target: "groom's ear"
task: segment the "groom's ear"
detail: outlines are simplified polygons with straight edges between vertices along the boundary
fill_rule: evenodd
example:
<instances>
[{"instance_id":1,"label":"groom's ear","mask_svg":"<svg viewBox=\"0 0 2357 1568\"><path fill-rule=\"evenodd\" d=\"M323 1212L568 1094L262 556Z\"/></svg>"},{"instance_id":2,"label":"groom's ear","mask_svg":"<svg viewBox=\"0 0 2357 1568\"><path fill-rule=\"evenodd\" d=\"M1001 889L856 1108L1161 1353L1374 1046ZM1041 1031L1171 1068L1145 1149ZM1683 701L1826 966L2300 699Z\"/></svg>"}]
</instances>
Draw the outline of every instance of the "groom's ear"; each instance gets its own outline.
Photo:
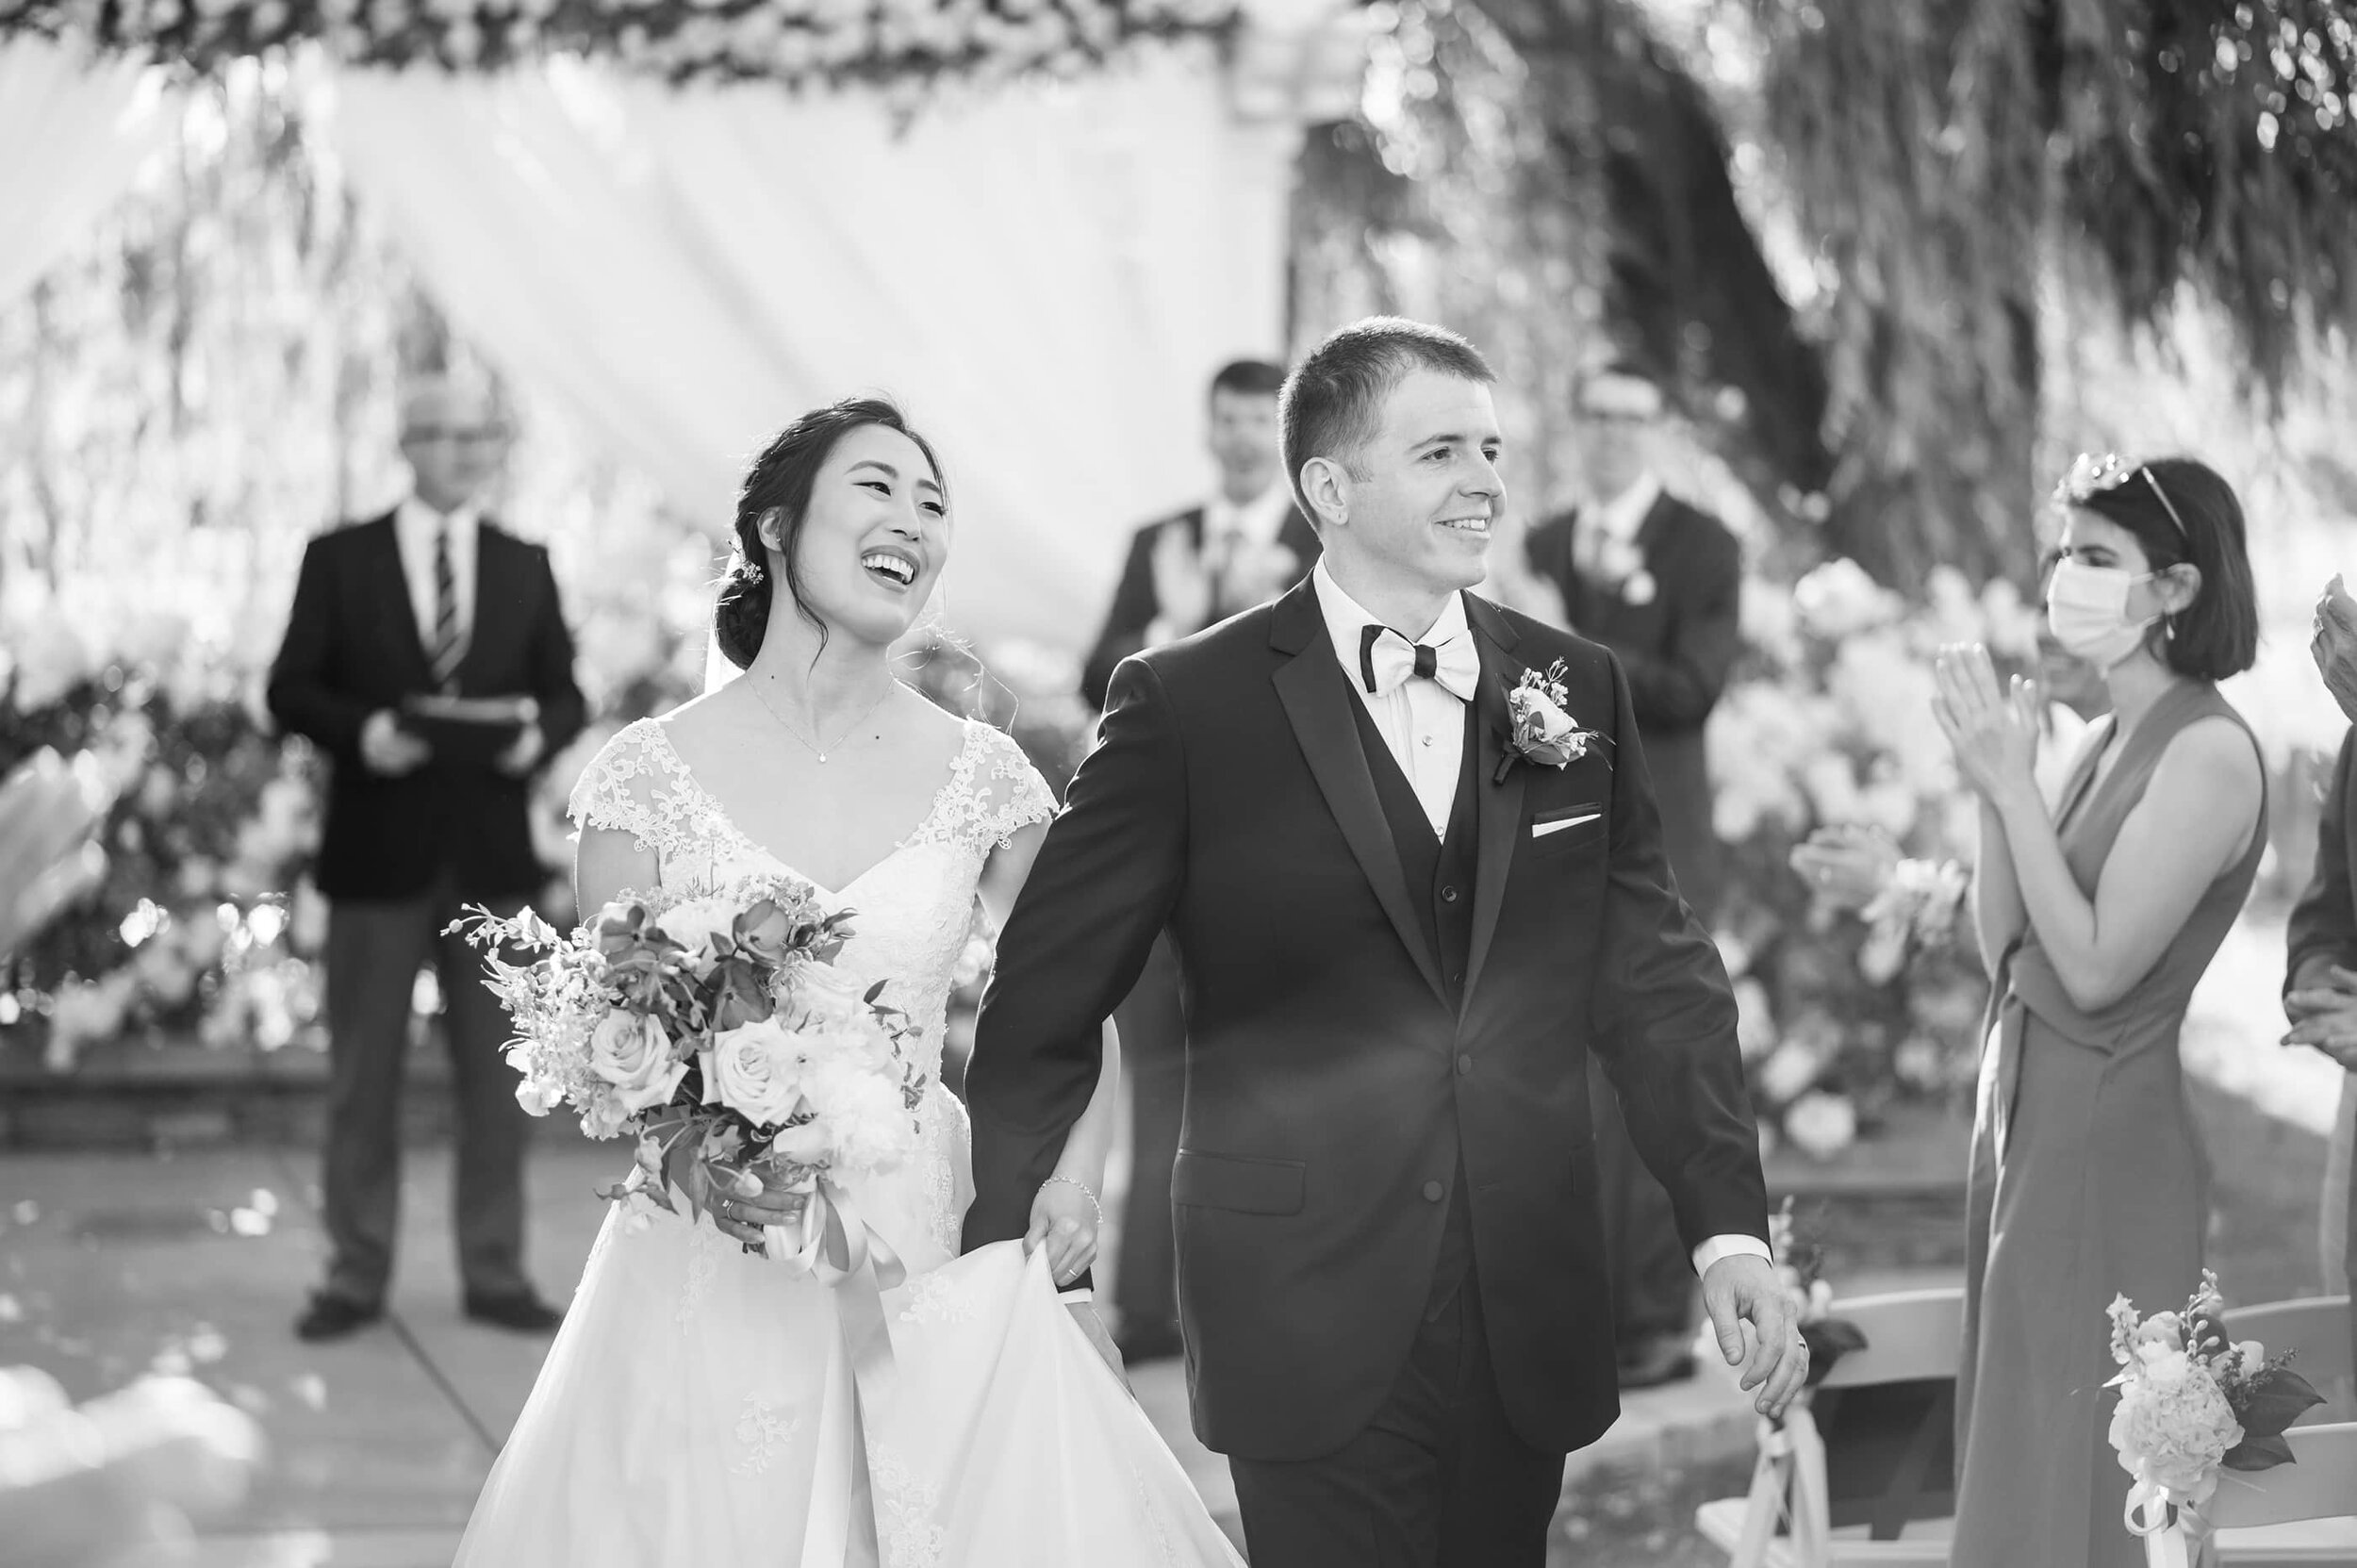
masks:
<instances>
[{"instance_id":1,"label":"groom's ear","mask_svg":"<svg viewBox=\"0 0 2357 1568\"><path fill-rule=\"evenodd\" d=\"M1299 477L1301 491L1310 509L1310 520L1321 535L1330 528L1347 525L1351 481L1348 471L1341 462L1328 457L1311 457L1303 463Z\"/></svg>"}]
</instances>

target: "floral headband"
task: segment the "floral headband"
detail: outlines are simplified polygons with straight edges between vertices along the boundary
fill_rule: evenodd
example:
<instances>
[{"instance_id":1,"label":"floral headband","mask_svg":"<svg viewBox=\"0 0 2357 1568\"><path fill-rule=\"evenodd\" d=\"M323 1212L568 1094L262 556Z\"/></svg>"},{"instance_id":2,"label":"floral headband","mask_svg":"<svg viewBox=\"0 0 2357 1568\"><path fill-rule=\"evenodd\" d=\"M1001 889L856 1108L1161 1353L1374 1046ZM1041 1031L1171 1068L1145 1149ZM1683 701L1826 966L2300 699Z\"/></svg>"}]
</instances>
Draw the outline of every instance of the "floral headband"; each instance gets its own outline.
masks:
<instances>
[{"instance_id":1,"label":"floral headband","mask_svg":"<svg viewBox=\"0 0 2357 1568\"><path fill-rule=\"evenodd\" d=\"M2129 484L2141 474L2177 529L2181 541L2190 547L2190 535L2179 513L2150 467L2140 464L2132 468L2115 454L2095 454L2083 453L2076 458L2054 490L2057 500L2072 505L2084 505L2090 499Z\"/></svg>"}]
</instances>

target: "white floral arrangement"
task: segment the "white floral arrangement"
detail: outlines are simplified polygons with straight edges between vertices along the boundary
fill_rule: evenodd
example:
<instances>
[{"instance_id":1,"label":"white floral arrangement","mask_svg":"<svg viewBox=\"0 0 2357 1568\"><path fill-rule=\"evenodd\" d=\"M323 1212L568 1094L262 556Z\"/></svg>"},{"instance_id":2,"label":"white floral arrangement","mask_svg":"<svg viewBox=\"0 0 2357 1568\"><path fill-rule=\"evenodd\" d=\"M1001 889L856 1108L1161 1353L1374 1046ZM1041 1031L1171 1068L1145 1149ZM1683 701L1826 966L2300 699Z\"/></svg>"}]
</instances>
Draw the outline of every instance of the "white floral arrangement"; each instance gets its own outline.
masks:
<instances>
[{"instance_id":1,"label":"white floral arrangement","mask_svg":"<svg viewBox=\"0 0 2357 1568\"><path fill-rule=\"evenodd\" d=\"M1101 61L1132 40L1225 35L1239 16L1236 0L122 0L101 7L66 0L0 0L0 31L91 40L103 47L203 66L301 43L315 43L341 63L398 68L427 64L453 71L494 70L557 52L600 58L673 81L762 79L789 83L892 82L1034 73L1071 74Z\"/></svg>"},{"instance_id":2,"label":"white floral arrangement","mask_svg":"<svg viewBox=\"0 0 2357 1568\"><path fill-rule=\"evenodd\" d=\"M2122 1370L2107 1385L2121 1391L2107 1434L2121 1465L2133 1478L2124 1519L2131 1532L2148 1538L2172 1531L2196 1543L2209 1532L2201 1513L2227 1471L2258 1472L2296 1460L2283 1433L2321 1397L2289 1364L2289 1353L2269 1359L2259 1343L2228 1341L2217 1276L2207 1270L2184 1310L2141 1317L2126 1296L2117 1296L2108 1310L2113 1358Z\"/></svg>"},{"instance_id":3,"label":"white floral arrangement","mask_svg":"<svg viewBox=\"0 0 2357 1568\"><path fill-rule=\"evenodd\" d=\"M1729 886L1715 933L1736 990L1740 1045L1764 1142L1819 1162L1836 1160L1909 1104L1933 1108L1970 1083L1986 982L1952 936L1967 880L1958 859L1970 839L1970 808L1958 789L1952 753L1933 714L1932 655L1944 641L1982 641L2019 665L2036 657L2037 613L2009 583L1976 589L1950 568L1931 572L1921 603L1912 603L1847 560L1832 560L1788 585L1748 579L1740 606L1747 652L1705 729L1716 834L1729 849ZM1789 869L1790 850L1819 830L1839 828L1887 837L1904 858L1895 884L1861 919L1826 904Z\"/></svg>"},{"instance_id":4,"label":"white floral arrangement","mask_svg":"<svg viewBox=\"0 0 2357 1568\"><path fill-rule=\"evenodd\" d=\"M528 909L509 919L478 910L460 928L488 953L489 983L516 1022L507 1058L521 1075L517 1099L536 1116L568 1105L592 1138L634 1137L637 1153L631 1177L604 1195L629 1208L635 1227L650 1222L649 1208L677 1213L668 1187L676 1179L691 1203L703 1204L714 1188L742 1190L748 1174L773 1187L814 1195L802 1238L770 1236L772 1256L799 1256L845 1204L844 1180L897 1169L916 1150L916 1112L931 1080L908 1046L916 1032L907 1016L882 1002L882 983L860 989L833 963L851 929L852 912L823 910L810 885L794 879L754 879L722 892L691 898L625 899L610 904L567 937Z\"/></svg>"}]
</instances>

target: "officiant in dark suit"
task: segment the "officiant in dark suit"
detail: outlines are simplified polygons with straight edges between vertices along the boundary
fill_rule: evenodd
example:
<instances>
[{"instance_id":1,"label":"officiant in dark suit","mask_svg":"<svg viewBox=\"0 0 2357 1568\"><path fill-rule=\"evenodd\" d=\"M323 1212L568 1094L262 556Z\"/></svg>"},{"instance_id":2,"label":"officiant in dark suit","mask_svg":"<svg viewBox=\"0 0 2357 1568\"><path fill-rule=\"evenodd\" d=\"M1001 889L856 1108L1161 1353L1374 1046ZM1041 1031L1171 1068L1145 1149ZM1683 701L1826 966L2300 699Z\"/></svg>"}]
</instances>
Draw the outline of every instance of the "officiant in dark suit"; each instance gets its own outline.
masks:
<instances>
[{"instance_id":1,"label":"officiant in dark suit","mask_svg":"<svg viewBox=\"0 0 2357 1568\"><path fill-rule=\"evenodd\" d=\"M585 711L548 553L484 517L480 500L503 459L508 432L486 391L444 380L415 387L402 403L400 440L415 489L393 512L325 533L305 550L285 641L270 674L268 703L283 727L318 744L333 766L317 880L330 905L325 997L331 1040L328 1122L322 1181L331 1263L296 1326L305 1340L337 1339L381 1317L392 1266L399 1190L399 1100L414 985L421 964L435 964L445 999L456 1145L453 1217L467 1316L525 1331L551 1329L562 1315L535 1292L522 1268L525 1117L501 1048L511 1032L482 975L480 953L442 931L470 903L512 915L546 880L533 848L526 811L531 776L582 729Z\"/></svg>"},{"instance_id":2,"label":"officiant in dark suit","mask_svg":"<svg viewBox=\"0 0 2357 1568\"><path fill-rule=\"evenodd\" d=\"M1177 640L1263 602L1299 582L1319 555L1318 536L1298 509L1280 468L1277 404L1285 371L1274 363L1239 359L1217 371L1208 391L1208 448L1219 474L1218 491L1202 503L1137 530L1107 619L1083 669L1083 696L1101 711L1113 668L1131 653ZM1114 1289L1119 1347L1130 1362L1178 1356L1180 1350L1175 1290L1170 1178L1178 1142L1184 1079L1184 1029L1177 966L1166 943L1158 943L1133 992L1116 1012L1132 1109L1132 1165L1123 1213Z\"/></svg>"},{"instance_id":3,"label":"officiant in dark suit","mask_svg":"<svg viewBox=\"0 0 2357 1568\"><path fill-rule=\"evenodd\" d=\"M1525 539L1529 567L1558 590L1571 629L1611 649L1626 672L1660 810L1662 843L1683 899L1707 924L1724 886L1724 851L1715 833L1703 731L1739 651L1740 548L1719 520L1667 492L1659 475L1665 402L1654 382L1616 365L1585 379L1578 399L1590 503L1534 527ZM1647 1387L1690 1375L1693 1275L1676 1238L1668 1197L1644 1169L1626 1135L1617 1103L1598 1077L1594 1096L1608 1249L1614 1260L1618 1348L1624 1388Z\"/></svg>"}]
</instances>

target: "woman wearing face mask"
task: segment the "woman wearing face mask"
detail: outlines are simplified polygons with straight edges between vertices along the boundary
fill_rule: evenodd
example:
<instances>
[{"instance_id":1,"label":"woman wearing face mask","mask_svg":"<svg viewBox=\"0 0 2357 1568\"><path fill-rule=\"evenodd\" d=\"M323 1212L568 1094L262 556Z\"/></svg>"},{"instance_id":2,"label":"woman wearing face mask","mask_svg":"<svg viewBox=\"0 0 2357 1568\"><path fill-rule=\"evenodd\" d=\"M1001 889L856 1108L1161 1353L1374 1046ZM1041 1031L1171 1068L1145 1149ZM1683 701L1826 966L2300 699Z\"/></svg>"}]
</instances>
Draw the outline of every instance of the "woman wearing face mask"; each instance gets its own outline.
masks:
<instances>
[{"instance_id":1,"label":"woman wearing face mask","mask_svg":"<svg viewBox=\"0 0 2357 1568\"><path fill-rule=\"evenodd\" d=\"M2035 786L2036 698L2021 679L2003 688L1983 648L1949 649L1937 662L1937 715L1982 810L1973 914L1997 999L1980 1081L1968 1197L1968 1295L1957 1402L1956 1568L2142 1562L2142 1547L2121 1525L2128 1478L2108 1447L2113 1372L2104 1308L2119 1292L2149 1307L2179 1299L2199 1283L2207 1208L2205 1164L2185 1102L2177 1043L2188 999L2250 891L2266 841L2265 783L2256 740L2214 684L2250 667L2256 651L2256 611L2242 514L2232 488L2209 468L2185 458L2131 465L2082 457L2059 491L2068 518L2046 590L2053 637L2102 673L2113 711L2092 726L2052 812Z\"/></svg>"}]
</instances>

